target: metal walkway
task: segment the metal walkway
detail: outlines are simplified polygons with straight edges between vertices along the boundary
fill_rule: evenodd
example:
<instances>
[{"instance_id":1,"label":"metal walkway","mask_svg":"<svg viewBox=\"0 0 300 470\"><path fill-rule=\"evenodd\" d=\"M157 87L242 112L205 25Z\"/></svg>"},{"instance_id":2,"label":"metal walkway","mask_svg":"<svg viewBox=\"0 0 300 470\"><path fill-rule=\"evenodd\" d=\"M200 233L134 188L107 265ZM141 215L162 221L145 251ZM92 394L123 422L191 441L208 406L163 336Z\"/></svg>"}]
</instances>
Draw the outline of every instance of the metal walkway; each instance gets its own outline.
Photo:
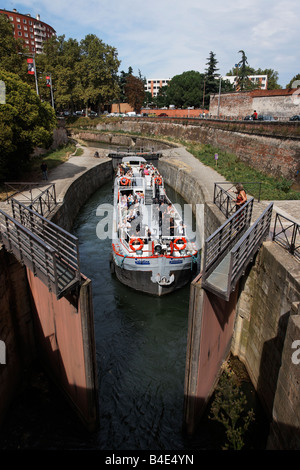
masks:
<instances>
[{"instance_id":1,"label":"metal walkway","mask_svg":"<svg viewBox=\"0 0 300 470\"><path fill-rule=\"evenodd\" d=\"M7 250L15 255L18 260L27 267L59 298L75 287L81 280L79 262L78 239L36 212L13 199L11 200L12 206L13 216L8 215L4 211L0 210L0 237L2 242Z\"/></svg>"},{"instance_id":2,"label":"metal walkway","mask_svg":"<svg viewBox=\"0 0 300 470\"><path fill-rule=\"evenodd\" d=\"M271 222L273 203L268 206L255 223L250 226L251 214L252 214L253 198L234 214L212 235L206 240L204 250L204 262L202 280L202 287L207 290L228 301L231 293L234 289L239 279L244 273L247 266L251 261L269 232Z\"/></svg>"}]
</instances>

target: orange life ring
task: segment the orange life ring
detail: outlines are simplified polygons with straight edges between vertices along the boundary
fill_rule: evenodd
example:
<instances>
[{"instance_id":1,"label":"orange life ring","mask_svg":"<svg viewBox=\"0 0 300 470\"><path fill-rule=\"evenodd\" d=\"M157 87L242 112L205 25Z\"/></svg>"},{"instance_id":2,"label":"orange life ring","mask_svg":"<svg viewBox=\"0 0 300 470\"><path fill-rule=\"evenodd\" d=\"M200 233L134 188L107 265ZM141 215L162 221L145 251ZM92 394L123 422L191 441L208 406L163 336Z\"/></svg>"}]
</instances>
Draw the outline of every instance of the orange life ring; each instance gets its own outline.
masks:
<instances>
[{"instance_id":1,"label":"orange life ring","mask_svg":"<svg viewBox=\"0 0 300 470\"><path fill-rule=\"evenodd\" d=\"M143 240L139 238L135 238L131 239L129 244L130 248L134 251L141 250L143 248L144 244ZM132 245L135 243L137 242L140 244L136 247Z\"/></svg>"},{"instance_id":2,"label":"orange life ring","mask_svg":"<svg viewBox=\"0 0 300 470\"><path fill-rule=\"evenodd\" d=\"M174 241L174 245L175 249L180 251L186 248L187 244L187 242L185 238L183 237L181 238L176 238ZM180 241L184 243L182 245L181 243L178 247L178 242Z\"/></svg>"},{"instance_id":3,"label":"orange life ring","mask_svg":"<svg viewBox=\"0 0 300 470\"><path fill-rule=\"evenodd\" d=\"M155 184L161 185L162 184L162 180L161 177L156 177L154 181Z\"/></svg>"},{"instance_id":4,"label":"orange life ring","mask_svg":"<svg viewBox=\"0 0 300 470\"><path fill-rule=\"evenodd\" d=\"M128 185L130 182L131 181L127 178L126 177L122 177L120 180L120 184L123 185Z\"/></svg>"}]
</instances>

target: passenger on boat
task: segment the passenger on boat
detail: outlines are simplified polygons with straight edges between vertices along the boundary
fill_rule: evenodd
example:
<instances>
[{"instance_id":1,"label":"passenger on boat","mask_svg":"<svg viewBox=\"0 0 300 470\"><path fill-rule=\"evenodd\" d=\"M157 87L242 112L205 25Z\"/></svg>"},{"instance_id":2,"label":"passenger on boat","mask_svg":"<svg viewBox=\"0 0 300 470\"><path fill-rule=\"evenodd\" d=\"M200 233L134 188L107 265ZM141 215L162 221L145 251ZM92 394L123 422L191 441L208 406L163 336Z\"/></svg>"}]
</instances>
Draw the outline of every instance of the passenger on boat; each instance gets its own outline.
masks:
<instances>
[{"instance_id":1,"label":"passenger on boat","mask_svg":"<svg viewBox=\"0 0 300 470\"><path fill-rule=\"evenodd\" d=\"M177 229L177 234L181 236L184 236L185 235L185 231L186 225L184 225L183 221L181 221L178 226Z\"/></svg>"},{"instance_id":2,"label":"passenger on boat","mask_svg":"<svg viewBox=\"0 0 300 470\"><path fill-rule=\"evenodd\" d=\"M167 214L173 217L175 216L175 212L174 208L171 203L169 203L167 209Z\"/></svg>"},{"instance_id":3,"label":"passenger on boat","mask_svg":"<svg viewBox=\"0 0 300 470\"><path fill-rule=\"evenodd\" d=\"M128 206L127 200L127 196L124 194L121 198L121 207L123 208L127 208Z\"/></svg>"},{"instance_id":4,"label":"passenger on boat","mask_svg":"<svg viewBox=\"0 0 300 470\"><path fill-rule=\"evenodd\" d=\"M175 225L174 218L172 217L170 217L170 236L174 236L175 229Z\"/></svg>"},{"instance_id":5,"label":"passenger on boat","mask_svg":"<svg viewBox=\"0 0 300 470\"><path fill-rule=\"evenodd\" d=\"M129 194L127 198L127 202L128 208L134 203L134 199L132 194Z\"/></svg>"}]
</instances>

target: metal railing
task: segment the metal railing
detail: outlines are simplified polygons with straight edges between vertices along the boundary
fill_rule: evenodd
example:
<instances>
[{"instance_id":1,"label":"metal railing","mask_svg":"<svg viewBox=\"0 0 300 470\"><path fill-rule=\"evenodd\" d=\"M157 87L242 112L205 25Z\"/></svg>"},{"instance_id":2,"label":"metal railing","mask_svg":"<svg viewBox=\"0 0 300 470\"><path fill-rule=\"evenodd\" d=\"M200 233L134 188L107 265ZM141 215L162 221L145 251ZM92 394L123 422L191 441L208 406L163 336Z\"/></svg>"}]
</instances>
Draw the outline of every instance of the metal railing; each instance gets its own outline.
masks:
<instances>
[{"instance_id":1,"label":"metal railing","mask_svg":"<svg viewBox=\"0 0 300 470\"><path fill-rule=\"evenodd\" d=\"M41 215L44 216L50 213L52 209L56 206L57 201L56 200L56 195L55 184L51 184L49 187L44 190L41 194L34 198L32 202L28 205L29 208L37 212Z\"/></svg>"},{"instance_id":2,"label":"metal railing","mask_svg":"<svg viewBox=\"0 0 300 470\"><path fill-rule=\"evenodd\" d=\"M228 301L231 293L234 289L239 279L244 273L248 265L251 261L265 238L269 235L273 207L273 203L271 203L264 211L254 224L253 223L222 260L222 262L215 267L215 272L210 272L211 275L205 278L202 282L203 287Z\"/></svg>"},{"instance_id":3,"label":"metal railing","mask_svg":"<svg viewBox=\"0 0 300 470\"><path fill-rule=\"evenodd\" d=\"M240 238L250 225L253 206L253 197L247 201L247 203L234 214L218 229L205 241L204 252L203 273L202 278L204 281L208 277L215 267L226 255L239 238Z\"/></svg>"},{"instance_id":4,"label":"metal railing","mask_svg":"<svg viewBox=\"0 0 300 470\"><path fill-rule=\"evenodd\" d=\"M237 183L225 182L220 183L214 183L214 194L213 201L221 211L227 218L231 216L235 212L236 208L235 201L236 195L231 191ZM261 182L245 182L247 183L242 183L246 191L249 185L255 185L259 187L258 192L258 202L260 201L261 189ZM224 187L222 186L226 186L226 190Z\"/></svg>"},{"instance_id":5,"label":"metal railing","mask_svg":"<svg viewBox=\"0 0 300 470\"><path fill-rule=\"evenodd\" d=\"M6 188L6 200L8 203L10 199L17 195L18 195L18 201L25 204L26 206L44 216L50 213L53 208L57 205L56 195L55 184L50 184L46 189L40 189L40 187L45 185L42 183L27 183L23 182L19 183L7 182L3 184ZM34 192L38 192L38 196L34 196ZM13 191L13 194L9 195L9 191Z\"/></svg>"},{"instance_id":6,"label":"metal railing","mask_svg":"<svg viewBox=\"0 0 300 470\"><path fill-rule=\"evenodd\" d=\"M54 291L58 296L59 292L58 282L56 282L57 276L57 271L55 250L21 224L12 218L12 217L0 210L0 233L2 242L8 251L15 255L15 256L20 262L26 266L47 286L50 291Z\"/></svg>"},{"instance_id":7,"label":"metal railing","mask_svg":"<svg viewBox=\"0 0 300 470\"><path fill-rule=\"evenodd\" d=\"M293 255L300 260L300 227L299 223L291 219L280 213L276 213L273 233L272 240L276 242L285 248Z\"/></svg>"},{"instance_id":8,"label":"metal railing","mask_svg":"<svg viewBox=\"0 0 300 470\"><path fill-rule=\"evenodd\" d=\"M243 273L248 263L258 249L264 239L269 234L273 207L273 202L269 204L269 205L241 238L234 247L231 252L231 259L229 275L229 284L231 287Z\"/></svg>"},{"instance_id":9,"label":"metal railing","mask_svg":"<svg viewBox=\"0 0 300 470\"><path fill-rule=\"evenodd\" d=\"M155 152L154 147L150 148L141 146L141 147L133 147L128 146L130 147L117 147L116 150L117 153L127 153L131 154L132 153L136 154L143 153L147 153L151 152L153 153Z\"/></svg>"},{"instance_id":10,"label":"metal railing","mask_svg":"<svg viewBox=\"0 0 300 470\"><path fill-rule=\"evenodd\" d=\"M55 268L52 269L55 279L51 281L55 288L56 295L59 297L72 285L80 281L81 277L79 262L79 254L78 239L58 226L31 209L25 206L18 201L11 199L13 217L10 220L10 224L15 224L17 233L21 227L34 238L38 238L52 253L53 250L55 257ZM10 248L18 241L15 251L20 254L19 260L22 261L21 253L23 237L16 238L12 236L13 232L11 225L9 225L10 230L6 231L6 223L1 225L2 239L8 239L5 245L9 244ZM7 220L8 215L1 211L2 217ZM44 272L43 264L41 264L41 271ZM31 256L35 256L34 250Z\"/></svg>"}]
</instances>

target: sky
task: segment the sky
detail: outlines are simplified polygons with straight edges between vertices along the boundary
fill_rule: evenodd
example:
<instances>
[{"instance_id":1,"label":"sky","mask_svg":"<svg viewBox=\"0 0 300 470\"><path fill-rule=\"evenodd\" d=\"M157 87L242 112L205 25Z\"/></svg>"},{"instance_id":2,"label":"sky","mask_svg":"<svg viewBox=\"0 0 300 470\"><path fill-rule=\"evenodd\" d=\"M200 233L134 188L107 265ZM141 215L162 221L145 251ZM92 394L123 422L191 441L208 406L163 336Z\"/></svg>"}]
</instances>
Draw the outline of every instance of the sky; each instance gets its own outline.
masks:
<instances>
[{"instance_id":1,"label":"sky","mask_svg":"<svg viewBox=\"0 0 300 470\"><path fill-rule=\"evenodd\" d=\"M68 0L2 0L0 7L10 11L16 9L23 14L30 13L34 18L38 13L42 21L52 26L58 36L65 35L66 39L73 38L79 41L89 34L94 34L105 43L116 48L121 64L119 70L127 72L131 66L135 76L140 74L148 79L157 78L170 79L174 76L192 70L205 73L210 52L214 53L217 61L218 73L225 75L242 59L241 49L245 52L249 66L258 69L272 69L278 73L278 83L284 88L300 71L299 0L211 0Z\"/></svg>"}]
</instances>

